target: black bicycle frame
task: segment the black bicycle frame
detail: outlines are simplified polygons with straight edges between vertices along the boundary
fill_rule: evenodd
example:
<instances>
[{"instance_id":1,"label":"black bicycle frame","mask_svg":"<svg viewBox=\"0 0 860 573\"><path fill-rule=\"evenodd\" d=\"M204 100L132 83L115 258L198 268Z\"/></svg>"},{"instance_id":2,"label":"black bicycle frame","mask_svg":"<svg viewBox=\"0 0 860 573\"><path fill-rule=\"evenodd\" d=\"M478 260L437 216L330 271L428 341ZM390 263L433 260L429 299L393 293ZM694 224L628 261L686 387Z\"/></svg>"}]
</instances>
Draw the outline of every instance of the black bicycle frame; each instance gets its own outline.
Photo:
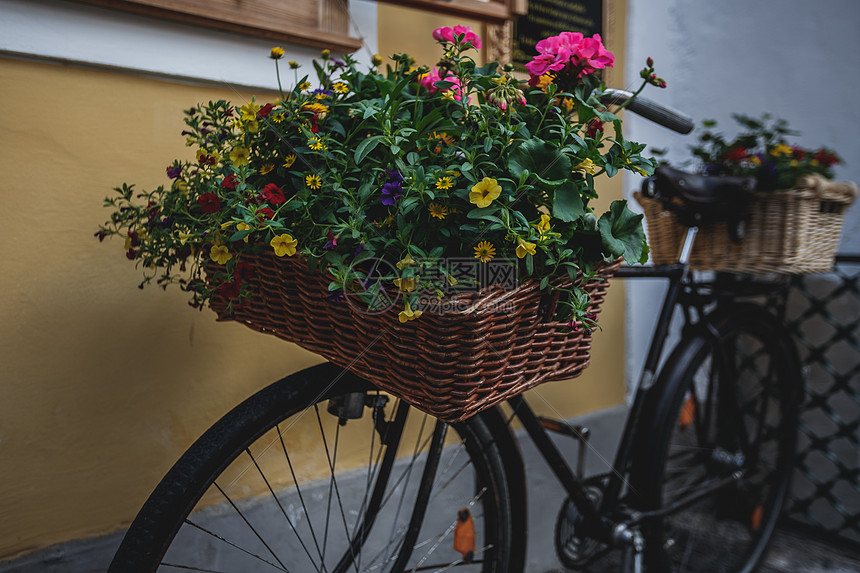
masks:
<instances>
[{"instance_id":1,"label":"black bicycle frame","mask_svg":"<svg viewBox=\"0 0 860 573\"><path fill-rule=\"evenodd\" d=\"M601 504L598 508L586 494L582 480L577 477L549 436L546 429L522 396L509 399L508 403L566 491L582 517L584 530L588 531L590 536L607 543L614 543L613 536L614 524L608 517L617 506L620 494L625 483L625 474L629 466L634 443L634 432L643 414L647 395L653 387L657 370L675 309L685 285L689 282L689 266L687 262L698 228L691 227L684 242L679 263L672 265L633 267L621 267L616 274L616 278L664 278L669 280L669 286L663 301L656 328L651 339L645 363L631 408L628 414L607 486L603 493Z\"/></svg>"}]
</instances>

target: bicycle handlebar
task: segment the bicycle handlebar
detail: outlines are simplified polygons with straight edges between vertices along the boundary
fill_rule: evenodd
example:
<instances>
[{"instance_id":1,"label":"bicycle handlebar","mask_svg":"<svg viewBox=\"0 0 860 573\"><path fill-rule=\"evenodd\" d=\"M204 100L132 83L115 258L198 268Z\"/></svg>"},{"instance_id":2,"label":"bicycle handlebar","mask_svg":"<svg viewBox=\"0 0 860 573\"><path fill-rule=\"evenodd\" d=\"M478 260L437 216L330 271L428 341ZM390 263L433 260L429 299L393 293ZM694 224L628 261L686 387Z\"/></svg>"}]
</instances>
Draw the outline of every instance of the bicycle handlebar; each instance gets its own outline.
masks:
<instances>
[{"instance_id":1,"label":"bicycle handlebar","mask_svg":"<svg viewBox=\"0 0 860 573\"><path fill-rule=\"evenodd\" d=\"M682 134L688 134L694 127L694 123L689 116L673 109L637 95L625 108L651 121ZM605 104L621 104L629 100L635 95L629 91L609 88L605 90L601 101Z\"/></svg>"}]
</instances>

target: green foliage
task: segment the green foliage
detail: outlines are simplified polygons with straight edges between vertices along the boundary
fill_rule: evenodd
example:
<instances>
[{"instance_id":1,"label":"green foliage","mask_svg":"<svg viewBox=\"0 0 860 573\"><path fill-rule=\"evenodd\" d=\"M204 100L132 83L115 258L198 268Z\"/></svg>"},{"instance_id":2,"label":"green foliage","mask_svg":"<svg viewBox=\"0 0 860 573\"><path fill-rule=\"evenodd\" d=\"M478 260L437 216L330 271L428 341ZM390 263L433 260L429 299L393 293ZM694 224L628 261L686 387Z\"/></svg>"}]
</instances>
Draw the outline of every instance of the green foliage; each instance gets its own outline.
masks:
<instances>
[{"instance_id":1,"label":"green foliage","mask_svg":"<svg viewBox=\"0 0 860 573\"><path fill-rule=\"evenodd\" d=\"M826 148L812 150L789 144L787 137L800 135L790 129L787 121L765 114L759 118L738 114L731 116L742 130L731 140L716 130L717 122L713 120L703 121L697 145L690 147L691 154L699 161L699 170L710 175L750 176L756 178L758 190L765 191L792 188L800 176L818 174L831 179L833 175L832 167L842 161L834 152Z\"/></svg>"},{"instance_id":2,"label":"green foliage","mask_svg":"<svg viewBox=\"0 0 860 573\"><path fill-rule=\"evenodd\" d=\"M446 276L425 271L442 268L448 258L476 258L478 243L490 243L496 259L511 259L521 272L549 289L553 278L586 271L599 261L624 256L629 262L642 262L648 253L639 219L618 202L598 219L589 203L596 196L595 177L625 169L645 175L653 171L654 161L641 155L644 146L623 139L619 118L600 104L601 82L591 73L563 92L554 84L531 90L493 62L478 68L463 50L448 43L439 70L413 69L411 58L398 53L384 71L359 71L352 58L315 62L316 88L296 74L293 89L265 106L252 100L237 106L218 100L185 111L187 144L198 149L196 162L176 161L168 167L169 184L145 193L125 184L105 203L113 212L97 236L117 235L125 239L126 256L144 269L144 282L179 283L200 307L216 293L236 302L248 294L243 254L273 250L280 256L302 256L312 268L328 274L332 292L354 291L371 306L378 304L381 288L392 289L393 280L416 280L416 289L403 289L406 300L417 290L441 292ZM583 291L572 289L564 299L565 318L584 319L588 301ZM616 137L607 138L594 122L612 122ZM379 277L382 268L398 271Z\"/></svg>"}]
</instances>

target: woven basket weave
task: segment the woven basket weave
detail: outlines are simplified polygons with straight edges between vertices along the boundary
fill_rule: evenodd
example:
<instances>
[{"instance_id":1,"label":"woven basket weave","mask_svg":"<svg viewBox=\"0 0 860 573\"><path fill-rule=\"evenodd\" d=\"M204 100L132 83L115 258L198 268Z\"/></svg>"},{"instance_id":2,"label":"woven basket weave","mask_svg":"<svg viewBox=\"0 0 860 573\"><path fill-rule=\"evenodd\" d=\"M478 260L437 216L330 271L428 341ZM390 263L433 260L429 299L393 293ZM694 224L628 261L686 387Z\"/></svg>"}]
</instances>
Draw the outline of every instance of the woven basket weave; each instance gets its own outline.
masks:
<instances>
[{"instance_id":1,"label":"woven basket weave","mask_svg":"<svg viewBox=\"0 0 860 573\"><path fill-rule=\"evenodd\" d=\"M831 271L845 212L857 195L857 188L853 183L833 182L817 176L807 176L799 179L795 189L759 193L750 207L750 218L746 225L743 238L739 244L731 241L725 222L700 227L690 259L693 269L746 273L774 273L797 274ZM646 217L652 261L656 264L669 264L677 262L686 230L664 206L661 201L636 193L635 198L643 208Z\"/></svg>"},{"instance_id":2,"label":"woven basket weave","mask_svg":"<svg viewBox=\"0 0 860 573\"><path fill-rule=\"evenodd\" d=\"M589 363L591 336L580 330L571 332L562 324L551 319L555 304L531 281L507 291L493 286L476 293L460 293L445 299L448 303L444 312L425 311L419 319L403 324L398 321L399 307L373 315L350 303L335 304L326 296L328 278L309 270L299 258L279 258L269 253L242 256L255 270L249 281L255 295L229 313L225 299L215 296L210 304L221 320L230 320L295 343L373 382L380 388L447 422L459 421L541 383L578 376ZM583 285L591 299L591 312L598 313L605 297L608 280L621 261L600 267L597 279Z\"/></svg>"}]
</instances>

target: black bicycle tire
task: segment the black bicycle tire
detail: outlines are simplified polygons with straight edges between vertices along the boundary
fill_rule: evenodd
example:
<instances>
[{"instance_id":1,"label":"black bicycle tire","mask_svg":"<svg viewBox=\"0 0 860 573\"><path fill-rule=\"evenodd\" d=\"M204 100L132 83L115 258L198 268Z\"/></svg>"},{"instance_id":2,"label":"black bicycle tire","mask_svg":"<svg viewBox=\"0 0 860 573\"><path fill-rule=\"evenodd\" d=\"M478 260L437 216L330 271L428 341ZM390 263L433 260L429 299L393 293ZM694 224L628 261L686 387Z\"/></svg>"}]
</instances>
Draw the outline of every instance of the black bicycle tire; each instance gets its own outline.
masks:
<instances>
[{"instance_id":1,"label":"black bicycle tire","mask_svg":"<svg viewBox=\"0 0 860 573\"><path fill-rule=\"evenodd\" d=\"M212 482L247 446L293 412L301 410L305 402L317 403L345 392L372 390L371 384L329 363L324 363L286 377L264 388L234 408L211 427L187 450L160 482L143 506L124 537L109 568L108 573L148 573L157 569L160 561L186 517ZM513 441L505 426L493 417L501 417L497 412L491 411L454 426L458 433L477 443L468 453L471 459L479 451L481 468L490 490L488 497L499 516L495 519L495 561L486 561L483 571L487 573L501 573L521 571L525 553L524 518L525 512L509 489L509 481L516 486L519 479L512 455ZM328 389L323 384L333 380Z\"/></svg>"},{"instance_id":2,"label":"black bicycle tire","mask_svg":"<svg viewBox=\"0 0 860 573\"><path fill-rule=\"evenodd\" d=\"M800 365L794 344L779 320L759 307L749 304L740 304L727 311L718 311L679 343L667 360L658 377L645 409L648 414L638 426L638 453L631 472L631 485L637 496L639 509L648 512L662 507L662 487L669 442L687 392L693 383L693 375L708 358L716 338L721 341L730 340L739 332L750 332L765 341L780 370L778 381L781 393L782 415L776 484L769 502L770 509L757 530L758 537L744 559L732 573L749 573L756 570L764 557L790 486L796 440L796 424L802 382ZM645 523L646 551L646 570L664 573L669 569L664 551L663 534L659 527L650 529Z\"/></svg>"}]
</instances>

